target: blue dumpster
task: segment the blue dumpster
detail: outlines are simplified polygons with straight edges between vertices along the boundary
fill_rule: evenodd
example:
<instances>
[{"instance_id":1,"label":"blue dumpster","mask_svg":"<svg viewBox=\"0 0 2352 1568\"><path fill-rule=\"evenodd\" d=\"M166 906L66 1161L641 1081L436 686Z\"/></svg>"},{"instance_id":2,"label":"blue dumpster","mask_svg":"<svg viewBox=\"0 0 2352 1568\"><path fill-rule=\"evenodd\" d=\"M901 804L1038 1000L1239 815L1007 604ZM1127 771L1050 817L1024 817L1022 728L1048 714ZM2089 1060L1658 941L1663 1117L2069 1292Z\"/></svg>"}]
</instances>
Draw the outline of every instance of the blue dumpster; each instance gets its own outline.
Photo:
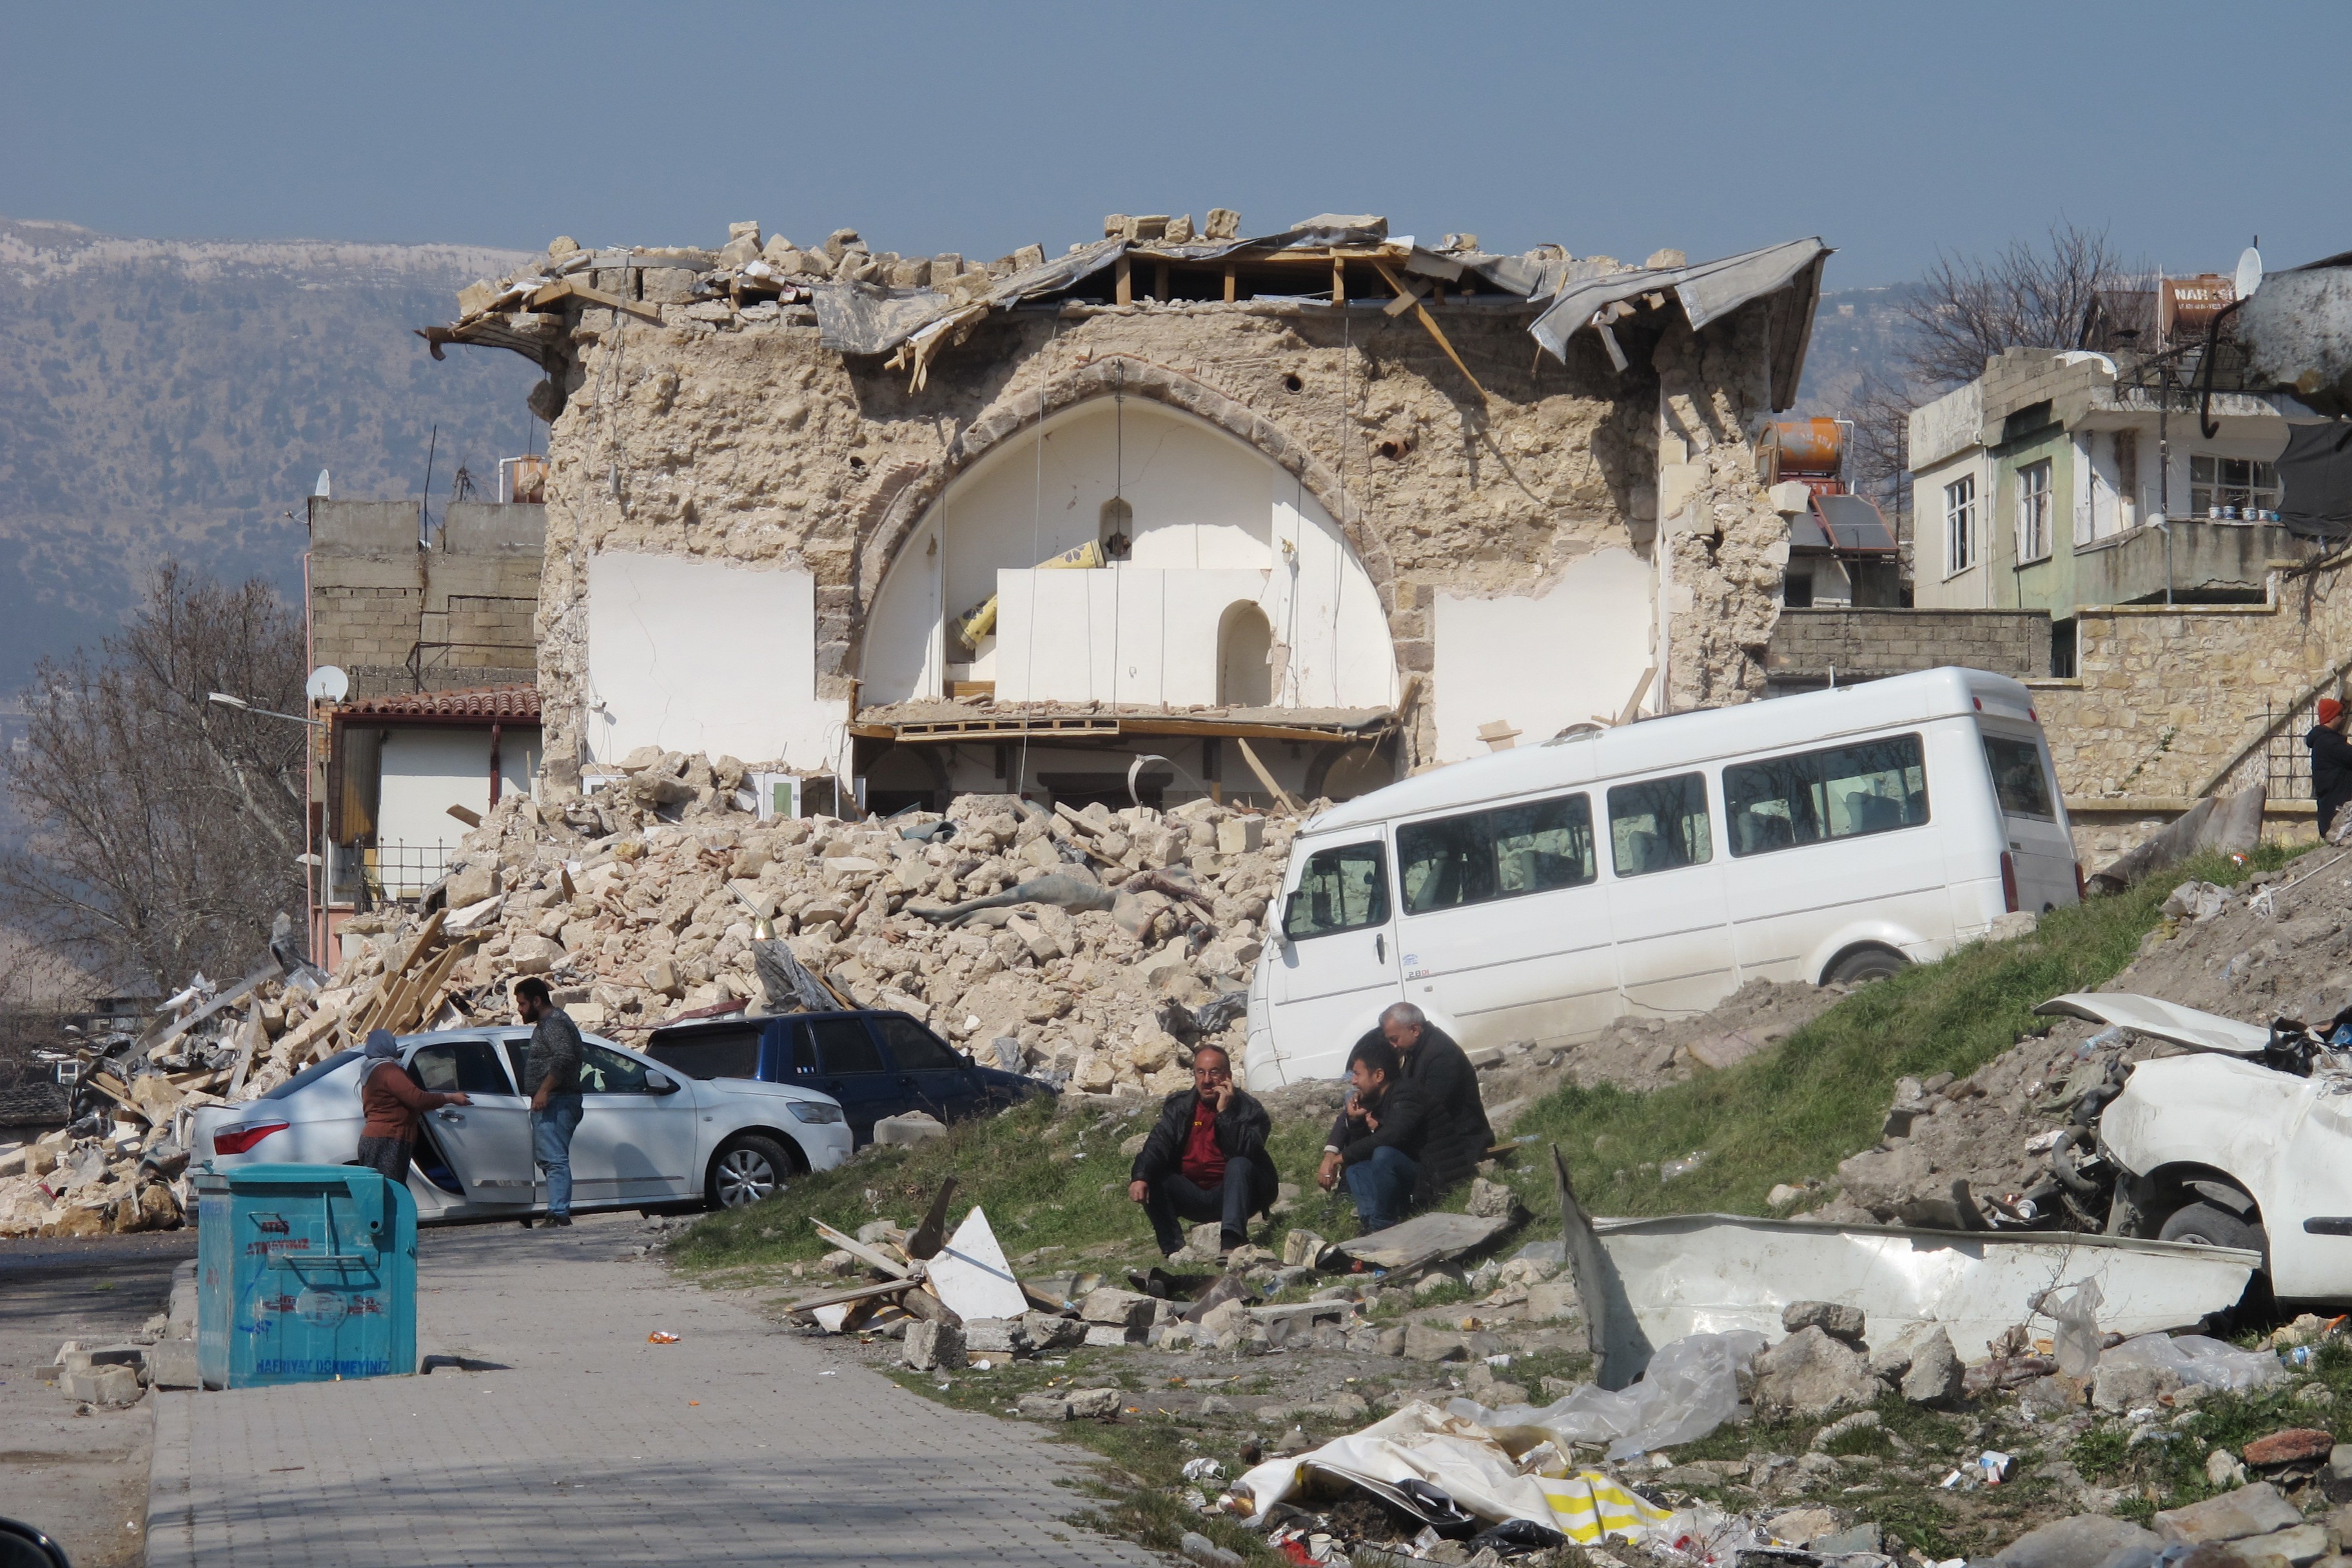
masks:
<instances>
[{"instance_id":1,"label":"blue dumpster","mask_svg":"<svg viewBox=\"0 0 2352 1568\"><path fill-rule=\"evenodd\" d=\"M193 1176L198 1216L198 1373L206 1388L234 1388L413 1373L415 1368L416 1210L411 1194L374 1171L353 1165L257 1164L220 1172L200 1165Z\"/></svg>"}]
</instances>

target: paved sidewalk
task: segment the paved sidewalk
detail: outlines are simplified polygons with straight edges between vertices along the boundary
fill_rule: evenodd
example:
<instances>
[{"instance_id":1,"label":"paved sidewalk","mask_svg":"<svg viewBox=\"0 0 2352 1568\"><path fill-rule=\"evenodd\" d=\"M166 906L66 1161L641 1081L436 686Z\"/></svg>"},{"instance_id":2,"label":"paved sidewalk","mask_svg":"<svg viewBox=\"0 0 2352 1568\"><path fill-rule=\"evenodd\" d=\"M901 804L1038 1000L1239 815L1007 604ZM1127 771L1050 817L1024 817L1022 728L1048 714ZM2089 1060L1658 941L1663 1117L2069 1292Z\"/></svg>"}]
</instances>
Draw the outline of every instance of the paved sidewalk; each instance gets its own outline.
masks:
<instances>
[{"instance_id":1,"label":"paved sidewalk","mask_svg":"<svg viewBox=\"0 0 2352 1568\"><path fill-rule=\"evenodd\" d=\"M426 1232L420 1257L420 1350L500 1363L507 1369L159 1397L148 1520L150 1565L420 1568L428 1564L1149 1564L1158 1557L1061 1521L1084 1503L1067 1486L1073 1457L1024 1426L940 1407L769 1322L737 1300L667 1281L656 1266L625 1257L638 1235L635 1216L586 1219L566 1233L496 1226ZM647 1344L656 1328L681 1335L677 1345Z\"/></svg>"}]
</instances>

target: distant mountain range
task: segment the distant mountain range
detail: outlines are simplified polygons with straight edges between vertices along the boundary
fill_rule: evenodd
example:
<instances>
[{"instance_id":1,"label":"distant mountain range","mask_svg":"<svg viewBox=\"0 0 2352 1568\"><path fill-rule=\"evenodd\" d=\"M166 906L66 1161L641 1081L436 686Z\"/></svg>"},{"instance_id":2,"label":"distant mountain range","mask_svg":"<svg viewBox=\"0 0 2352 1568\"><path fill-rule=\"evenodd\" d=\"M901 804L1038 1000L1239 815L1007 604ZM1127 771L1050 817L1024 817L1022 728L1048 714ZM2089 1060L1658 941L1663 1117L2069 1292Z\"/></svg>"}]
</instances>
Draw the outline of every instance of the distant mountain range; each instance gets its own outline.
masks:
<instances>
[{"instance_id":1,"label":"distant mountain range","mask_svg":"<svg viewBox=\"0 0 2352 1568\"><path fill-rule=\"evenodd\" d=\"M460 463L488 487L497 458L544 442L522 405L535 372L511 354L462 350L436 363L410 329L450 319L458 287L512 270L523 254L445 245L191 242L115 238L59 223L0 219L0 713L8 710L43 656L62 656L105 635L136 600L145 569L173 555L229 579L259 573L299 595L303 506L322 468L341 497L415 496L424 485L433 428L435 504L443 502ZM1900 328L1901 285L1825 293L1813 336L1799 412L1845 413L1868 372L1888 367Z\"/></svg>"},{"instance_id":2,"label":"distant mountain range","mask_svg":"<svg viewBox=\"0 0 2352 1568\"><path fill-rule=\"evenodd\" d=\"M438 425L433 488L437 506L461 462L487 487L498 458L545 442L522 405L536 372L511 354L462 352L436 364L410 329L451 319L460 286L511 270L522 255L458 246L155 241L110 237L65 224L0 219L0 707L11 708L42 656L62 656L107 634L137 599L146 568L173 555L231 580L261 574L299 597L304 505L322 468L344 497L415 496L425 485L428 441Z\"/></svg>"}]
</instances>

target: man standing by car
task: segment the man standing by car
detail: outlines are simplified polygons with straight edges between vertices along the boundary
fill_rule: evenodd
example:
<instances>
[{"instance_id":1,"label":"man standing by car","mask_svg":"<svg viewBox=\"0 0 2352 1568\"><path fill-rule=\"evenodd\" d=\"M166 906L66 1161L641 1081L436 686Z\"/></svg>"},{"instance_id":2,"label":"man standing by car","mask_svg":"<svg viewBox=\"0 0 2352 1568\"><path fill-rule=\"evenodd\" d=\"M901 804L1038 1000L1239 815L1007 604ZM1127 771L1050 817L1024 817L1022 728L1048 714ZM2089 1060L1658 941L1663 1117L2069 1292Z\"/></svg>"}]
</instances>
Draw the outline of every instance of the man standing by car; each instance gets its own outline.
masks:
<instances>
[{"instance_id":1,"label":"man standing by car","mask_svg":"<svg viewBox=\"0 0 2352 1568\"><path fill-rule=\"evenodd\" d=\"M1271 1205L1277 1191L1277 1173L1265 1149L1271 1118L1259 1102L1234 1084L1228 1054L1220 1047L1206 1044L1196 1050L1192 1066L1194 1088L1168 1095L1159 1119L1131 1166L1130 1200L1143 1205L1163 1255L1174 1255L1186 1244L1178 1221L1221 1222L1221 1255L1245 1244L1250 1215Z\"/></svg>"},{"instance_id":2,"label":"man standing by car","mask_svg":"<svg viewBox=\"0 0 2352 1568\"><path fill-rule=\"evenodd\" d=\"M1321 1188L1332 1191L1343 1175L1357 1209L1361 1233L1370 1234L1397 1225L1413 1205L1415 1189L1422 1184L1429 1128L1428 1105L1417 1085L1402 1076L1396 1051L1378 1034L1369 1034L1356 1045L1348 1062L1353 1089L1330 1134L1317 1180Z\"/></svg>"},{"instance_id":3,"label":"man standing by car","mask_svg":"<svg viewBox=\"0 0 2352 1568\"><path fill-rule=\"evenodd\" d=\"M397 1038L387 1029L372 1029L364 1041L362 1098L364 1119L355 1163L379 1172L388 1180L404 1184L418 1122L424 1113L445 1105L468 1105L470 1098L462 1092L437 1093L419 1088L398 1060Z\"/></svg>"},{"instance_id":4,"label":"man standing by car","mask_svg":"<svg viewBox=\"0 0 2352 1568\"><path fill-rule=\"evenodd\" d=\"M569 1155L571 1142L583 1114L580 1079L583 1038L570 1016L553 1004L545 980L530 975L516 982L513 994L520 1020L534 1026L525 1064L523 1090L530 1099L534 1160L548 1182L548 1207L544 1222L550 1226L567 1226L572 1224L569 1213L572 1184Z\"/></svg>"},{"instance_id":5,"label":"man standing by car","mask_svg":"<svg viewBox=\"0 0 2352 1568\"><path fill-rule=\"evenodd\" d=\"M2352 742L2346 739L2347 711L2340 700L2324 697L2317 702L2316 723L2304 737L2311 754L2311 772L2317 827L2321 838L2326 839L2347 802L2352 800Z\"/></svg>"}]
</instances>

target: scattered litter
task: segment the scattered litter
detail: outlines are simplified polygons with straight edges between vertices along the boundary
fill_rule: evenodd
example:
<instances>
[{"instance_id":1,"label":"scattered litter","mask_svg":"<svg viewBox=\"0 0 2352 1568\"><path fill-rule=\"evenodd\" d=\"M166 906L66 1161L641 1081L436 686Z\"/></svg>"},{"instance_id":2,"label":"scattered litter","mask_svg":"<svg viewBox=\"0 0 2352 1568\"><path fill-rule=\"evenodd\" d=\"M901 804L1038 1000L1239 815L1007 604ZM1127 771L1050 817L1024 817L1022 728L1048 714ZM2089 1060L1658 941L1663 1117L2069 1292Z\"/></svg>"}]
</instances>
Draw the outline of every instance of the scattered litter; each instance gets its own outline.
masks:
<instances>
[{"instance_id":1,"label":"scattered litter","mask_svg":"<svg viewBox=\"0 0 2352 1568\"><path fill-rule=\"evenodd\" d=\"M1181 1476L1189 1482L1216 1481L1223 1479L1224 1470L1223 1464L1217 1459L1203 1457L1189 1460L1181 1468Z\"/></svg>"},{"instance_id":2,"label":"scattered litter","mask_svg":"<svg viewBox=\"0 0 2352 1568\"><path fill-rule=\"evenodd\" d=\"M657 1344L673 1344L680 1342L679 1335L658 1330L648 1334L646 1342Z\"/></svg>"}]
</instances>

